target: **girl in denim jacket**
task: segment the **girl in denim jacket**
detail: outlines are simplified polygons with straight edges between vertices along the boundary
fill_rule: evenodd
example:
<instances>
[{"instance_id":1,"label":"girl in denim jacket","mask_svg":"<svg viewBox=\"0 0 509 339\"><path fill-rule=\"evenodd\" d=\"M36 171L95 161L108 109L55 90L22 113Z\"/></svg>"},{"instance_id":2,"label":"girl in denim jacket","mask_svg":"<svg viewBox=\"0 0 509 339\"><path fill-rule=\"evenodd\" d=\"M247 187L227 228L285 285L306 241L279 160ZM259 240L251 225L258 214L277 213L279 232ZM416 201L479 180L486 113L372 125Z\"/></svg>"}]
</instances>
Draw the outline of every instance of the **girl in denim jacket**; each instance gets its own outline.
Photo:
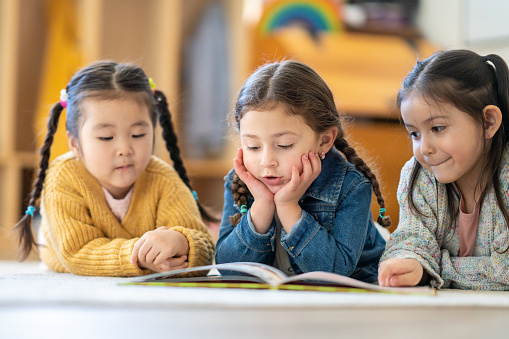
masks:
<instances>
[{"instance_id":1,"label":"girl in denim jacket","mask_svg":"<svg viewBox=\"0 0 509 339\"><path fill-rule=\"evenodd\" d=\"M386 243L375 226L370 210L373 189L380 206L379 224L390 226L390 218L384 217L385 205L376 177L345 139L332 93L321 77L309 67L294 60L264 65L249 77L241 89L232 118L232 124L240 135L241 145L233 162L235 167L225 178L225 200L216 253L216 263L237 262L241 261L265 263L278 268L290 275L312 271L332 272L369 282L376 282L378 261Z\"/></svg>"},{"instance_id":2,"label":"girl in denim jacket","mask_svg":"<svg viewBox=\"0 0 509 339\"><path fill-rule=\"evenodd\" d=\"M509 134L509 71L505 62L497 55L482 56L468 50L452 50L438 53L417 64L405 80L398 96L398 102L405 125L412 140L414 156L403 168L398 191L398 199L400 206L400 222L387 245L379 271L380 284L388 286L411 286L419 284L429 284L438 288L451 288L493 290L509 290L509 212L509 152L507 146Z\"/></svg>"}]
</instances>

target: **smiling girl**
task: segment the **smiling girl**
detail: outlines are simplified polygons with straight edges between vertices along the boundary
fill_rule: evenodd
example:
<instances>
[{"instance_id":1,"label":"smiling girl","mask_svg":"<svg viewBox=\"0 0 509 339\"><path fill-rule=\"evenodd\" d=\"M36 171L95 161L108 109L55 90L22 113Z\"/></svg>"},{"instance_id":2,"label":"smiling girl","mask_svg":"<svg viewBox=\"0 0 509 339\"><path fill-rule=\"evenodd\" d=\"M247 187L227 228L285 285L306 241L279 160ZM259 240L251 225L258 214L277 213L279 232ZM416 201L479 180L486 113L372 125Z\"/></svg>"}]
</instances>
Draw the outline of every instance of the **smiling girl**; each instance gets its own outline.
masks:
<instances>
[{"instance_id":1,"label":"smiling girl","mask_svg":"<svg viewBox=\"0 0 509 339\"><path fill-rule=\"evenodd\" d=\"M295 61L266 64L248 78L240 92L232 121L240 136L241 146L233 162L235 167L225 178L225 201L217 246L216 263L241 261L258 262L275 266L290 275L312 271L334 272L368 282L376 282L377 267L385 242L375 226L370 210L372 191L376 194L381 209L378 221L385 226L391 225L388 217L384 217L384 202L375 176L344 138L339 115L331 91L319 75L306 65Z\"/></svg>"},{"instance_id":2,"label":"smiling girl","mask_svg":"<svg viewBox=\"0 0 509 339\"><path fill-rule=\"evenodd\" d=\"M404 123L412 141L414 157L402 169L398 193L400 208L400 222L396 231L391 236L379 268L379 283L385 286L410 286L427 283L438 288L450 288L496 290L509 290L509 213L509 159L507 149L509 126L509 73L506 63L498 55L481 56L468 50L452 50L438 53L417 64L405 80L398 96L398 102Z\"/></svg>"}]
</instances>

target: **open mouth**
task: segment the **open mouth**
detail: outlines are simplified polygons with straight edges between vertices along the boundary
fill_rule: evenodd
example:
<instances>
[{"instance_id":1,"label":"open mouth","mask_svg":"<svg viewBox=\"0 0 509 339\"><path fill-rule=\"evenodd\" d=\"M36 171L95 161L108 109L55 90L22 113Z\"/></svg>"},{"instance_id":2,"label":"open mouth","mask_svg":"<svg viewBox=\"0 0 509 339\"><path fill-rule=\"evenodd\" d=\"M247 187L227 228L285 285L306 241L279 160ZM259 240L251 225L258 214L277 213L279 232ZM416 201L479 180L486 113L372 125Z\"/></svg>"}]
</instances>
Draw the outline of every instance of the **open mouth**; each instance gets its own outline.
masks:
<instances>
[{"instance_id":1,"label":"open mouth","mask_svg":"<svg viewBox=\"0 0 509 339\"><path fill-rule=\"evenodd\" d=\"M270 176L267 176L263 177L263 182L268 185L277 185L281 184L281 183L283 179L282 177Z\"/></svg>"}]
</instances>

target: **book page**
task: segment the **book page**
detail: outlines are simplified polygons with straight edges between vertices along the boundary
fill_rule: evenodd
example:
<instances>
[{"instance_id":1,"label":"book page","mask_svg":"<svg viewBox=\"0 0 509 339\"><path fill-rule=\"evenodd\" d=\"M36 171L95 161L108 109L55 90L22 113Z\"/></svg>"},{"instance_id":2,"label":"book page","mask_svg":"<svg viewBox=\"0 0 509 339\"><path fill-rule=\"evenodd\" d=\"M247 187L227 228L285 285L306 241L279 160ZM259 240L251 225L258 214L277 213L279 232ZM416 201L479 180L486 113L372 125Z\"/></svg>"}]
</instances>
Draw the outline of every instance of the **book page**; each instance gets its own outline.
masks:
<instances>
[{"instance_id":1,"label":"book page","mask_svg":"<svg viewBox=\"0 0 509 339\"><path fill-rule=\"evenodd\" d=\"M299 274L285 279L284 283L301 283L305 284L305 281L313 281L329 283L335 286L342 286L365 289L367 290L384 291L391 291L399 293L403 292L412 293L422 293L427 290L432 289L428 286L406 287L383 287L376 284L373 284L361 281L348 277L333 273L318 271Z\"/></svg>"},{"instance_id":2,"label":"book page","mask_svg":"<svg viewBox=\"0 0 509 339\"><path fill-rule=\"evenodd\" d=\"M253 276L259 279L261 283L265 283L275 287L284 282L288 277L281 271L273 267L264 264L251 262L238 262L236 263L227 263L195 267L147 275L139 278L135 278L134 281L144 282L170 278L177 275L185 273L201 271L210 271L210 269L214 268L218 270L225 270L243 273ZM241 278L240 276L235 278Z\"/></svg>"}]
</instances>

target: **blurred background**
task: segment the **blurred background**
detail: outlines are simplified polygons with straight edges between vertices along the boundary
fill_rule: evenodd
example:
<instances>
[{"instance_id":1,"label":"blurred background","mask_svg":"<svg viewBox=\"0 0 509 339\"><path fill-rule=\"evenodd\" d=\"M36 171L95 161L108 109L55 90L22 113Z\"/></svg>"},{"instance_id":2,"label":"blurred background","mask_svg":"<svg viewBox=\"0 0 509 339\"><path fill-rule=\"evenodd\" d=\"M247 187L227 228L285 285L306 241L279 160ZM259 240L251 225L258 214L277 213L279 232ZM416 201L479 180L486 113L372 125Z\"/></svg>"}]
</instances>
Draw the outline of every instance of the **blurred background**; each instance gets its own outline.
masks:
<instances>
[{"instance_id":1,"label":"blurred background","mask_svg":"<svg viewBox=\"0 0 509 339\"><path fill-rule=\"evenodd\" d=\"M374 170L380 182L394 230L398 222L397 187L400 169L411 156L411 146L395 105L395 98L402 80L418 59L424 59L439 49L468 48L483 54L496 53L509 61L509 23L503 15L509 12L509 2L501 0L173 0L0 0L0 259L15 259L16 241L10 230L24 212L33 177L38 165L37 151L46 133L45 125L50 106L59 100L59 93L78 69L100 58L139 64L168 97L186 167L201 201L219 214L223 204L223 178L230 169L239 141L229 135L226 117L233 107L238 90L250 73L265 62L292 58L308 64L322 76L332 89L339 109L344 117L347 139ZM52 151L52 158L68 151L63 118ZM170 162L166 149L158 137L154 153ZM211 233L217 238L217 225L210 225ZM374 201L372 210L375 216L379 208Z\"/></svg>"}]
</instances>

